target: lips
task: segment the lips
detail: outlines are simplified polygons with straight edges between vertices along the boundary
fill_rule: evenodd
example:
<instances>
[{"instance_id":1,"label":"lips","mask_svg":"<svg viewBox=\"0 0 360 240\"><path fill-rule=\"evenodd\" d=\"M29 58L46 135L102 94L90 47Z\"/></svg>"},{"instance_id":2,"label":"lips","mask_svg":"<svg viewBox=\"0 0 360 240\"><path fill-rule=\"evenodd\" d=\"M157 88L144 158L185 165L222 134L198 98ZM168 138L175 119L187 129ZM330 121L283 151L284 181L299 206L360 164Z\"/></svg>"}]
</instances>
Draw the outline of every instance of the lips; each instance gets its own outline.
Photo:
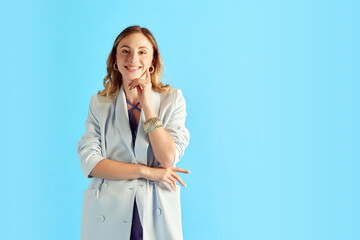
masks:
<instances>
[{"instance_id":1,"label":"lips","mask_svg":"<svg viewBox=\"0 0 360 240\"><path fill-rule=\"evenodd\" d=\"M131 72L134 72L140 69L142 67L140 66L132 65L128 65L124 67L126 68L126 69Z\"/></svg>"}]
</instances>

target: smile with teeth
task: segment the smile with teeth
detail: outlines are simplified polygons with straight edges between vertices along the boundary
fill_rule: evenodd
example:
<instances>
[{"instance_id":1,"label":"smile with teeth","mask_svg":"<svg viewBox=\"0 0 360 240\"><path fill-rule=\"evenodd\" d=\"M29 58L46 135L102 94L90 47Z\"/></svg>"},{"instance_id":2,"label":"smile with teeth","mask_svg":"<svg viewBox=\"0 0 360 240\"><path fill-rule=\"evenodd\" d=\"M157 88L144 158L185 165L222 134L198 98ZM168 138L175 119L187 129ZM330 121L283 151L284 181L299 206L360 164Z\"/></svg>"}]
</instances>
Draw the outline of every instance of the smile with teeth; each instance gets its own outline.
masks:
<instances>
[{"instance_id":1,"label":"smile with teeth","mask_svg":"<svg viewBox=\"0 0 360 240\"><path fill-rule=\"evenodd\" d=\"M126 66L124 67L129 71L135 71L140 69L142 67L138 66L134 67Z\"/></svg>"}]
</instances>

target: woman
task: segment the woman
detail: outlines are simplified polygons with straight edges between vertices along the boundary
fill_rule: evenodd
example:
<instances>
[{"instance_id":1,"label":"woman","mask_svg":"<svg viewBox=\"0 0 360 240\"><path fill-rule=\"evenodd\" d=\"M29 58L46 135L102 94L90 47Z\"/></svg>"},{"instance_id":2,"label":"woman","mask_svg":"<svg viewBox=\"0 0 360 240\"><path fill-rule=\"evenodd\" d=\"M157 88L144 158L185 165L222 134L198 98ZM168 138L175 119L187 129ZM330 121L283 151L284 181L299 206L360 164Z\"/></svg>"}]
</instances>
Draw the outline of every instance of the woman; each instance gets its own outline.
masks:
<instances>
[{"instance_id":1,"label":"woman","mask_svg":"<svg viewBox=\"0 0 360 240\"><path fill-rule=\"evenodd\" d=\"M93 239L110 240L133 239L156 240L182 239L180 195L180 187L175 181L186 187L177 172L186 173L190 171L175 167L189 143L190 135L185 125L186 111L186 104L181 90L173 88L160 82L162 67L162 63L157 43L149 30L138 26L131 26L122 31L116 39L107 61L107 75L104 80L104 90L91 97L88 115L86 122L86 131L78 143L77 149L83 174L91 180L89 187L84 192L83 201L81 238L88 240Z\"/></svg>"}]
</instances>

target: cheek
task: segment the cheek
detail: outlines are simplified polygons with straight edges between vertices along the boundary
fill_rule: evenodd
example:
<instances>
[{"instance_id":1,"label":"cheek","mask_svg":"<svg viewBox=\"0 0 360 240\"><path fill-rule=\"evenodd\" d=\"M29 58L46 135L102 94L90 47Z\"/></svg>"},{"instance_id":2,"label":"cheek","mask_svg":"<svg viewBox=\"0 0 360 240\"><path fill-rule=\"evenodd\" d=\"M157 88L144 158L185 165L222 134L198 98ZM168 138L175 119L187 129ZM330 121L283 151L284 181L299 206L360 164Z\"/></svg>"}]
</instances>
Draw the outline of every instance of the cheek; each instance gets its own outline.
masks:
<instances>
[{"instance_id":1,"label":"cheek","mask_svg":"<svg viewBox=\"0 0 360 240\"><path fill-rule=\"evenodd\" d=\"M124 56L120 55L119 55L117 56L116 57L117 61L122 62L125 60Z\"/></svg>"},{"instance_id":2,"label":"cheek","mask_svg":"<svg viewBox=\"0 0 360 240\"><path fill-rule=\"evenodd\" d=\"M150 66L152 63L152 58L146 58L146 60L144 62L148 65Z\"/></svg>"}]
</instances>

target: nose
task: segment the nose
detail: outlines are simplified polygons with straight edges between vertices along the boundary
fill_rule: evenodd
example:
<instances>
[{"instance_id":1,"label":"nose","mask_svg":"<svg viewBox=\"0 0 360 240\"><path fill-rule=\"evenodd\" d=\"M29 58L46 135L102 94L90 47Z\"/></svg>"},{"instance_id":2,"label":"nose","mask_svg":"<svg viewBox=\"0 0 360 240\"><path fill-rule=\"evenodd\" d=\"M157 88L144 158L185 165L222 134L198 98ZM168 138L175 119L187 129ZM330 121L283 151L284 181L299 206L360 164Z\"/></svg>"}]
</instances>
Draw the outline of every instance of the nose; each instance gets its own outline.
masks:
<instances>
[{"instance_id":1,"label":"nose","mask_svg":"<svg viewBox=\"0 0 360 240\"><path fill-rule=\"evenodd\" d=\"M137 62L138 58L138 57L135 51L132 51L129 56L129 61L131 62L135 62L133 63Z\"/></svg>"}]
</instances>

